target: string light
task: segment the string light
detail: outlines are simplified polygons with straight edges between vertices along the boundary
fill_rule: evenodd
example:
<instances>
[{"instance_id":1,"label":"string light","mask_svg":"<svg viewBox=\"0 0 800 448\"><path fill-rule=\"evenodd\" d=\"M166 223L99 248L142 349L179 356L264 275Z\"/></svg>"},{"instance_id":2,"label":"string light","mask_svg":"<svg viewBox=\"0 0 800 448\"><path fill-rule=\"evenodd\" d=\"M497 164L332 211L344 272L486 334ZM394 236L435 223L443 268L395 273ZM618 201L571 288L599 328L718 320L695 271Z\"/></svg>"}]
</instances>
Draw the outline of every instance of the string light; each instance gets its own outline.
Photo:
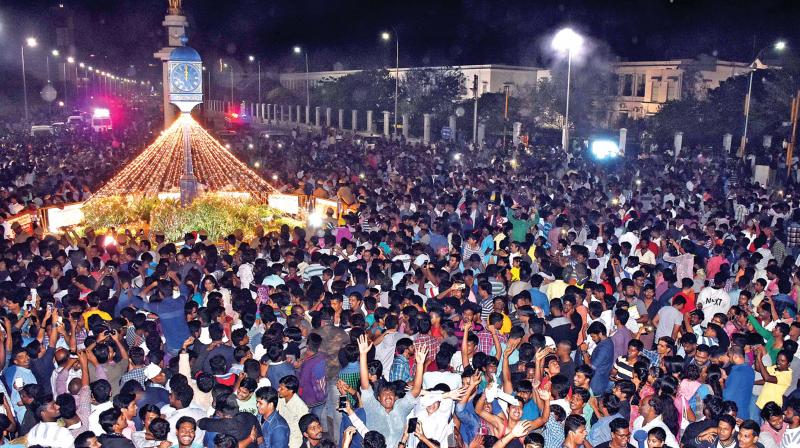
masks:
<instances>
[{"instance_id":1,"label":"string light","mask_svg":"<svg viewBox=\"0 0 800 448\"><path fill-rule=\"evenodd\" d=\"M180 189L180 180L184 173L186 164L183 146L183 134L184 124L188 125L194 174L198 180L201 192L218 193L246 193L257 200L266 201L268 194L277 191L263 179L239 160L216 140L188 114L183 114L148 147L92 196L96 198L121 195L144 195L153 196L165 193L178 193Z\"/></svg>"}]
</instances>

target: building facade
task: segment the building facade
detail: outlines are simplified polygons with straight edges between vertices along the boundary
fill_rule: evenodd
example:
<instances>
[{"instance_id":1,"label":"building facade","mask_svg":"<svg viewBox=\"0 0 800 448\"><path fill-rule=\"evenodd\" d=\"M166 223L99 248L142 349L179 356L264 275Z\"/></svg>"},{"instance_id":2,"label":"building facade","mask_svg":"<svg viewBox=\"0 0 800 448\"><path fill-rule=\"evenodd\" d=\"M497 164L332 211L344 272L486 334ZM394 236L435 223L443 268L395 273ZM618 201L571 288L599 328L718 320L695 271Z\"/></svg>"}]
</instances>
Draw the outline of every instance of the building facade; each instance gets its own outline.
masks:
<instances>
[{"instance_id":1,"label":"building facade","mask_svg":"<svg viewBox=\"0 0 800 448\"><path fill-rule=\"evenodd\" d=\"M533 67L487 64L485 65L469 65L446 67L420 67L420 68L437 70L460 69L465 78L465 88L463 98L469 98L473 96L471 92L474 76L478 75L478 88L479 94L491 92L501 93L508 84L512 96L518 90L525 86L534 87L540 79L549 78L549 70ZM281 86L304 96L306 83L306 72L280 74L279 79ZM359 70L341 70L333 71L308 72L308 82L312 88L325 79L334 79L361 71ZM397 72L402 80L407 73L414 68L405 68L401 67L398 71L393 68L387 69L393 78Z\"/></svg>"},{"instance_id":2,"label":"building facade","mask_svg":"<svg viewBox=\"0 0 800 448\"><path fill-rule=\"evenodd\" d=\"M654 115L668 101L681 99L688 93L686 89L693 89L693 93L699 97L706 95L708 91L717 88L721 82L739 74L750 73L749 64L705 58L676 60L623 62L615 63L614 68L617 80L615 93L610 112L613 120L623 120L627 118L641 119Z\"/></svg>"},{"instance_id":3,"label":"building facade","mask_svg":"<svg viewBox=\"0 0 800 448\"><path fill-rule=\"evenodd\" d=\"M606 115L611 126L628 118L641 119L654 115L668 101L683 98L691 88L694 94L701 97L711 90L719 86L721 82L737 75L749 73L750 67L745 63L726 61L703 56L697 58L656 61L617 62L612 64L616 77L616 90L608 93L613 97ZM505 86L509 86L511 95L518 94L522 88L536 86L539 81L550 77L550 70L534 67L488 64L445 67L423 67L434 69L460 69L465 76L465 89L462 98L471 98L473 77L477 75L479 94L490 92L502 93ZM301 95L305 93L306 75L312 88L325 79L333 79L357 72L360 70L341 70L304 73L284 73L279 75L280 85ZM399 68L399 75L402 79L410 68ZM395 76L395 69L389 69L390 76Z\"/></svg>"}]
</instances>

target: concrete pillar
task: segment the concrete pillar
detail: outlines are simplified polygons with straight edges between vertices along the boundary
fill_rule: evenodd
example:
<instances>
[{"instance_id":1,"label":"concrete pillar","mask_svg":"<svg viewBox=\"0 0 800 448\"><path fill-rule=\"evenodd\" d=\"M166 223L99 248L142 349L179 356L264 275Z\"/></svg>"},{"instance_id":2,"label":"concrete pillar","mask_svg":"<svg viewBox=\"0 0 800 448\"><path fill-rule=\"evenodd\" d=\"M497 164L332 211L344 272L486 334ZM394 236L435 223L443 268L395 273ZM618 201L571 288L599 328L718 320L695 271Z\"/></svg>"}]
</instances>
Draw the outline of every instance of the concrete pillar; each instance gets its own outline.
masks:
<instances>
[{"instance_id":1,"label":"concrete pillar","mask_svg":"<svg viewBox=\"0 0 800 448\"><path fill-rule=\"evenodd\" d=\"M431 115L426 112L423 116L423 144L430 144L431 124Z\"/></svg>"},{"instance_id":2,"label":"concrete pillar","mask_svg":"<svg viewBox=\"0 0 800 448\"><path fill-rule=\"evenodd\" d=\"M408 139L409 135L409 114L403 114L402 117L402 134L405 139Z\"/></svg>"},{"instance_id":3,"label":"concrete pillar","mask_svg":"<svg viewBox=\"0 0 800 448\"><path fill-rule=\"evenodd\" d=\"M389 124L390 112L388 111L383 111L383 133L385 137L389 137L390 123Z\"/></svg>"},{"instance_id":4,"label":"concrete pillar","mask_svg":"<svg viewBox=\"0 0 800 448\"><path fill-rule=\"evenodd\" d=\"M285 121L284 106L285 105L280 105L280 121L283 122Z\"/></svg>"},{"instance_id":5,"label":"concrete pillar","mask_svg":"<svg viewBox=\"0 0 800 448\"><path fill-rule=\"evenodd\" d=\"M338 112L338 125L339 129L344 129L344 111L343 109L339 109Z\"/></svg>"},{"instance_id":6,"label":"concrete pillar","mask_svg":"<svg viewBox=\"0 0 800 448\"><path fill-rule=\"evenodd\" d=\"M279 118L282 120L282 115L279 114L279 106L278 104L274 104L273 107L274 107L273 116L273 121L275 121L277 122Z\"/></svg>"},{"instance_id":7,"label":"concrete pillar","mask_svg":"<svg viewBox=\"0 0 800 448\"><path fill-rule=\"evenodd\" d=\"M293 112L293 108L292 106L288 106L288 122L290 123L292 122Z\"/></svg>"},{"instance_id":8,"label":"concrete pillar","mask_svg":"<svg viewBox=\"0 0 800 448\"><path fill-rule=\"evenodd\" d=\"M723 137L723 147L727 153L730 153L731 149L732 139L732 134L728 133L725 133Z\"/></svg>"},{"instance_id":9,"label":"concrete pillar","mask_svg":"<svg viewBox=\"0 0 800 448\"><path fill-rule=\"evenodd\" d=\"M316 106L315 109L315 118L314 122L316 127L320 127L320 116L321 108L318 106Z\"/></svg>"},{"instance_id":10,"label":"concrete pillar","mask_svg":"<svg viewBox=\"0 0 800 448\"><path fill-rule=\"evenodd\" d=\"M450 115L449 118L449 126L451 130L451 135L452 135L451 139L455 141L457 137L457 133L456 129L457 127L456 116L454 115Z\"/></svg>"},{"instance_id":11,"label":"concrete pillar","mask_svg":"<svg viewBox=\"0 0 800 448\"><path fill-rule=\"evenodd\" d=\"M627 130L626 128L621 128L619 131L619 149L621 154L625 153L626 144Z\"/></svg>"},{"instance_id":12,"label":"concrete pillar","mask_svg":"<svg viewBox=\"0 0 800 448\"><path fill-rule=\"evenodd\" d=\"M353 133L357 131L357 110L352 110L351 112L352 118L351 123Z\"/></svg>"},{"instance_id":13,"label":"concrete pillar","mask_svg":"<svg viewBox=\"0 0 800 448\"><path fill-rule=\"evenodd\" d=\"M675 159L677 159L681 150L682 146L682 142L683 132L680 132L680 131L675 133L674 138L674 149Z\"/></svg>"},{"instance_id":14,"label":"concrete pillar","mask_svg":"<svg viewBox=\"0 0 800 448\"><path fill-rule=\"evenodd\" d=\"M331 121L331 115L332 111L330 107L327 107L326 110L326 126L330 128L332 124Z\"/></svg>"},{"instance_id":15,"label":"concrete pillar","mask_svg":"<svg viewBox=\"0 0 800 448\"><path fill-rule=\"evenodd\" d=\"M267 122L269 121L271 113L271 104L266 104L265 107L265 115L264 117Z\"/></svg>"},{"instance_id":16,"label":"concrete pillar","mask_svg":"<svg viewBox=\"0 0 800 448\"><path fill-rule=\"evenodd\" d=\"M261 116L262 122L265 122L266 120L267 107L266 103L261 103Z\"/></svg>"},{"instance_id":17,"label":"concrete pillar","mask_svg":"<svg viewBox=\"0 0 800 448\"><path fill-rule=\"evenodd\" d=\"M301 107L302 106L298 105L296 107L296 113L295 120L299 125L301 122Z\"/></svg>"},{"instance_id":18,"label":"concrete pillar","mask_svg":"<svg viewBox=\"0 0 800 448\"><path fill-rule=\"evenodd\" d=\"M307 105L305 108L305 121L307 125L310 125L311 124L310 115L310 106ZM318 112L318 107L317 109L317 114ZM318 122L318 118L316 121Z\"/></svg>"},{"instance_id":19,"label":"concrete pillar","mask_svg":"<svg viewBox=\"0 0 800 448\"><path fill-rule=\"evenodd\" d=\"M366 126L367 132L368 134L372 134L374 130L373 127L373 111L369 109L366 113L366 119L367 121Z\"/></svg>"},{"instance_id":20,"label":"concrete pillar","mask_svg":"<svg viewBox=\"0 0 800 448\"><path fill-rule=\"evenodd\" d=\"M480 123L478 124L477 133L477 147L482 147L485 139L485 129L486 127L484 123Z\"/></svg>"}]
</instances>

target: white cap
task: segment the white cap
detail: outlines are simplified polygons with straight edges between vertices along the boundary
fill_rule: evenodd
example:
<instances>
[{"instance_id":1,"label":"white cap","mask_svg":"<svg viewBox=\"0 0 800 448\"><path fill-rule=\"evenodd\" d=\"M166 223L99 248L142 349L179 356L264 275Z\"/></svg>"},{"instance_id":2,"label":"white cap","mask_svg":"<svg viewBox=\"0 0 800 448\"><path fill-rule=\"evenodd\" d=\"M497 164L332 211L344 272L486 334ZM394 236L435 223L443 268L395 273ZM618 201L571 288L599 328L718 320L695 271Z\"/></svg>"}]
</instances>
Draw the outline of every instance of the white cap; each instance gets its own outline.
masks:
<instances>
[{"instance_id":1,"label":"white cap","mask_svg":"<svg viewBox=\"0 0 800 448\"><path fill-rule=\"evenodd\" d=\"M145 367L144 372L145 377L149 380L151 380L160 374L162 371L161 367L155 364L151 363Z\"/></svg>"}]
</instances>

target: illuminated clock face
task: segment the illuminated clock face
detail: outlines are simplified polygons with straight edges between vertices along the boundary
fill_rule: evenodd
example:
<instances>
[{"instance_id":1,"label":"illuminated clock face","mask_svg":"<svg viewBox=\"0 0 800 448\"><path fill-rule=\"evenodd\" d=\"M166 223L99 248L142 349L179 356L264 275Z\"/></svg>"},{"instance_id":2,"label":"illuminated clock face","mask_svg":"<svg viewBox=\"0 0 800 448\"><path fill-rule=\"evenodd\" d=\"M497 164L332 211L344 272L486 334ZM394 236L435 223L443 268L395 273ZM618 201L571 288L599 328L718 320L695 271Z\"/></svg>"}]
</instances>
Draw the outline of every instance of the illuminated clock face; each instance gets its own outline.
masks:
<instances>
[{"instance_id":1,"label":"illuminated clock face","mask_svg":"<svg viewBox=\"0 0 800 448\"><path fill-rule=\"evenodd\" d=\"M197 90L202 82L201 73L195 65L188 63L181 63L174 66L171 73L171 86L173 91L178 92L193 92Z\"/></svg>"}]
</instances>

